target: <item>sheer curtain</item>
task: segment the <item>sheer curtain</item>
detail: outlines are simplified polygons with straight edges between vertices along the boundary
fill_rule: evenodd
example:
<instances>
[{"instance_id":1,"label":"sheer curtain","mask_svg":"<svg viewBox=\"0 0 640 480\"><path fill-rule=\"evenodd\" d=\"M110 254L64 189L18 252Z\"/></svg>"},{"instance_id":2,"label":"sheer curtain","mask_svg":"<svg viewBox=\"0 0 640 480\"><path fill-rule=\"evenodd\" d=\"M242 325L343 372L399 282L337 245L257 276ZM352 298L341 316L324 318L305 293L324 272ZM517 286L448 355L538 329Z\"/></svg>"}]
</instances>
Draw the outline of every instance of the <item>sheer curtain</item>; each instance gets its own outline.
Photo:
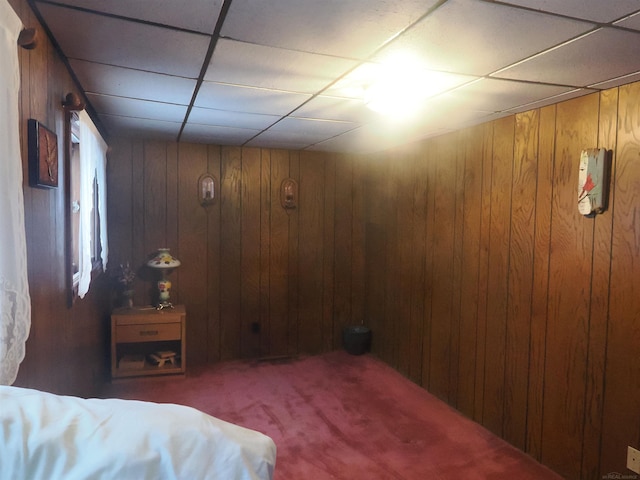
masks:
<instances>
[{"instance_id":1,"label":"sheer curtain","mask_svg":"<svg viewBox=\"0 0 640 480\"><path fill-rule=\"evenodd\" d=\"M0 300L0 385L10 385L15 381L20 363L24 357L26 340L30 331L31 311L28 284L26 242L24 222L24 211L22 166L19 135L19 121L20 115L18 102L19 88L19 68L17 48L17 40L21 27L21 22L6 0L0 0L0 57L2 61L0 72L0 205L2 205L2 227L0 231Z\"/></svg>"},{"instance_id":2,"label":"sheer curtain","mask_svg":"<svg viewBox=\"0 0 640 480\"><path fill-rule=\"evenodd\" d=\"M79 234L80 240L79 245L80 251L78 295L81 299L88 292L91 279L92 265L92 247L91 228L94 204L98 206L100 221L100 237L102 266L106 269L108 257L107 230L106 221L106 160L107 146L86 111L80 111L79 115L80 155L80 230ZM94 178L97 182L98 188L98 201L94 203Z\"/></svg>"}]
</instances>

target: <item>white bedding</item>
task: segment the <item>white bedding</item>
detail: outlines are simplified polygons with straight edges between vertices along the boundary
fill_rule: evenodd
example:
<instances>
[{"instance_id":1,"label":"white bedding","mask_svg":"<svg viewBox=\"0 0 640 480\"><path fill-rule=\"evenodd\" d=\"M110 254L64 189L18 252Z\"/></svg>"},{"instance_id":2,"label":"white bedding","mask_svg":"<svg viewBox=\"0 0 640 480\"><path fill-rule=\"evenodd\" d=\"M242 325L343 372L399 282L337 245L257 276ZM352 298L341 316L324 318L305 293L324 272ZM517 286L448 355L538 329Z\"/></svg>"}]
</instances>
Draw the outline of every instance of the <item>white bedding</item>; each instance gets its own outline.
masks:
<instances>
[{"instance_id":1,"label":"white bedding","mask_svg":"<svg viewBox=\"0 0 640 480\"><path fill-rule=\"evenodd\" d=\"M34 390L15 387L0 386L0 479L66 479L133 479L137 480L178 479L261 480L272 479L276 456L276 446L270 438L260 433L212 417L192 408L177 405L113 399L86 399L55 395Z\"/></svg>"}]
</instances>

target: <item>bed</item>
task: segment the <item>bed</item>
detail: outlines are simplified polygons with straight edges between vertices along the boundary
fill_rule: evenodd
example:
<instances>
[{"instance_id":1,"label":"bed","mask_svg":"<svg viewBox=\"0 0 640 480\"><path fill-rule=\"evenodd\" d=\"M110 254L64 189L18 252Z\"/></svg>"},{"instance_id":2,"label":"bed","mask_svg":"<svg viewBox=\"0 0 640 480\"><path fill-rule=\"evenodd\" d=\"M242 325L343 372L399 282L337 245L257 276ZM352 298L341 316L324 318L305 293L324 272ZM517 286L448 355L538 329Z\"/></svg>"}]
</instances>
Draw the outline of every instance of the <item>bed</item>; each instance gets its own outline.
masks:
<instances>
[{"instance_id":1,"label":"bed","mask_svg":"<svg viewBox=\"0 0 640 480\"><path fill-rule=\"evenodd\" d=\"M218 419L186 406L117 399L87 399L56 395L35 390L0 385L0 479L167 479L271 480L275 466L276 450L274 442L266 435Z\"/></svg>"}]
</instances>

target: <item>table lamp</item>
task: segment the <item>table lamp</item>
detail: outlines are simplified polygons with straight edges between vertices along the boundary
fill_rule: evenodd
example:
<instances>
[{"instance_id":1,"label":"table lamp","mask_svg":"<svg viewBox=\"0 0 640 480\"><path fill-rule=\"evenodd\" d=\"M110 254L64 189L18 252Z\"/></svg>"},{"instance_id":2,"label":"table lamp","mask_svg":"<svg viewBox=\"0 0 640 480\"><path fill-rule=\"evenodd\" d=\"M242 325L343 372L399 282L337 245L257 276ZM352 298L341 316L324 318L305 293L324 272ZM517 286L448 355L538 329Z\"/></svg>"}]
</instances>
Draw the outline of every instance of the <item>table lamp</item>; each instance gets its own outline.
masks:
<instances>
[{"instance_id":1,"label":"table lamp","mask_svg":"<svg viewBox=\"0 0 640 480\"><path fill-rule=\"evenodd\" d=\"M159 292L159 300L157 305L157 309L160 310L164 308L174 308L170 301L170 295L171 283L167 278L167 274L171 272L174 268L180 266L181 262L176 258L171 255L168 248L160 248L153 257L147 262L147 266L154 269L158 269L161 273L162 277L157 284Z\"/></svg>"}]
</instances>

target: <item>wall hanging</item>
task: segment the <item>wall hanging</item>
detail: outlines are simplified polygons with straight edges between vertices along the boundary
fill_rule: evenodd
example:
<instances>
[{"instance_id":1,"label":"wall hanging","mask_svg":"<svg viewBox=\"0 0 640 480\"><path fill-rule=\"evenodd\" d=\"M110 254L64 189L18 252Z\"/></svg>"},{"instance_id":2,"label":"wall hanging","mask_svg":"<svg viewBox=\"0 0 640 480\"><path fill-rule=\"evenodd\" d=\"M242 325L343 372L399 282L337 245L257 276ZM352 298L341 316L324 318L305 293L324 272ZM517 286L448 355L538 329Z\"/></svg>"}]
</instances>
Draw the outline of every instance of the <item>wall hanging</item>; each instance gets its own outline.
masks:
<instances>
[{"instance_id":1,"label":"wall hanging","mask_svg":"<svg viewBox=\"0 0 640 480\"><path fill-rule=\"evenodd\" d=\"M198 182L198 198L201 205L205 207L213 204L215 199L215 179L210 173L206 173L199 177Z\"/></svg>"},{"instance_id":2,"label":"wall hanging","mask_svg":"<svg viewBox=\"0 0 640 480\"><path fill-rule=\"evenodd\" d=\"M297 208L298 196L298 184L294 179L288 178L283 180L281 186L280 199L282 207L289 213L293 210Z\"/></svg>"},{"instance_id":3,"label":"wall hanging","mask_svg":"<svg viewBox=\"0 0 640 480\"><path fill-rule=\"evenodd\" d=\"M30 185L34 187L49 188L56 188L58 185L58 150L57 135L34 119L28 119L29 167Z\"/></svg>"},{"instance_id":4,"label":"wall hanging","mask_svg":"<svg viewBox=\"0 0 640 480\"><path fill-rule=\"evenodd\" d=\"M608 175L610 159L609 152L603 148L592 148L583 150L580 157L578 183L578 211L583 215L590 216L606 211L608 192Z\"/></svg>"}]
</instances>

